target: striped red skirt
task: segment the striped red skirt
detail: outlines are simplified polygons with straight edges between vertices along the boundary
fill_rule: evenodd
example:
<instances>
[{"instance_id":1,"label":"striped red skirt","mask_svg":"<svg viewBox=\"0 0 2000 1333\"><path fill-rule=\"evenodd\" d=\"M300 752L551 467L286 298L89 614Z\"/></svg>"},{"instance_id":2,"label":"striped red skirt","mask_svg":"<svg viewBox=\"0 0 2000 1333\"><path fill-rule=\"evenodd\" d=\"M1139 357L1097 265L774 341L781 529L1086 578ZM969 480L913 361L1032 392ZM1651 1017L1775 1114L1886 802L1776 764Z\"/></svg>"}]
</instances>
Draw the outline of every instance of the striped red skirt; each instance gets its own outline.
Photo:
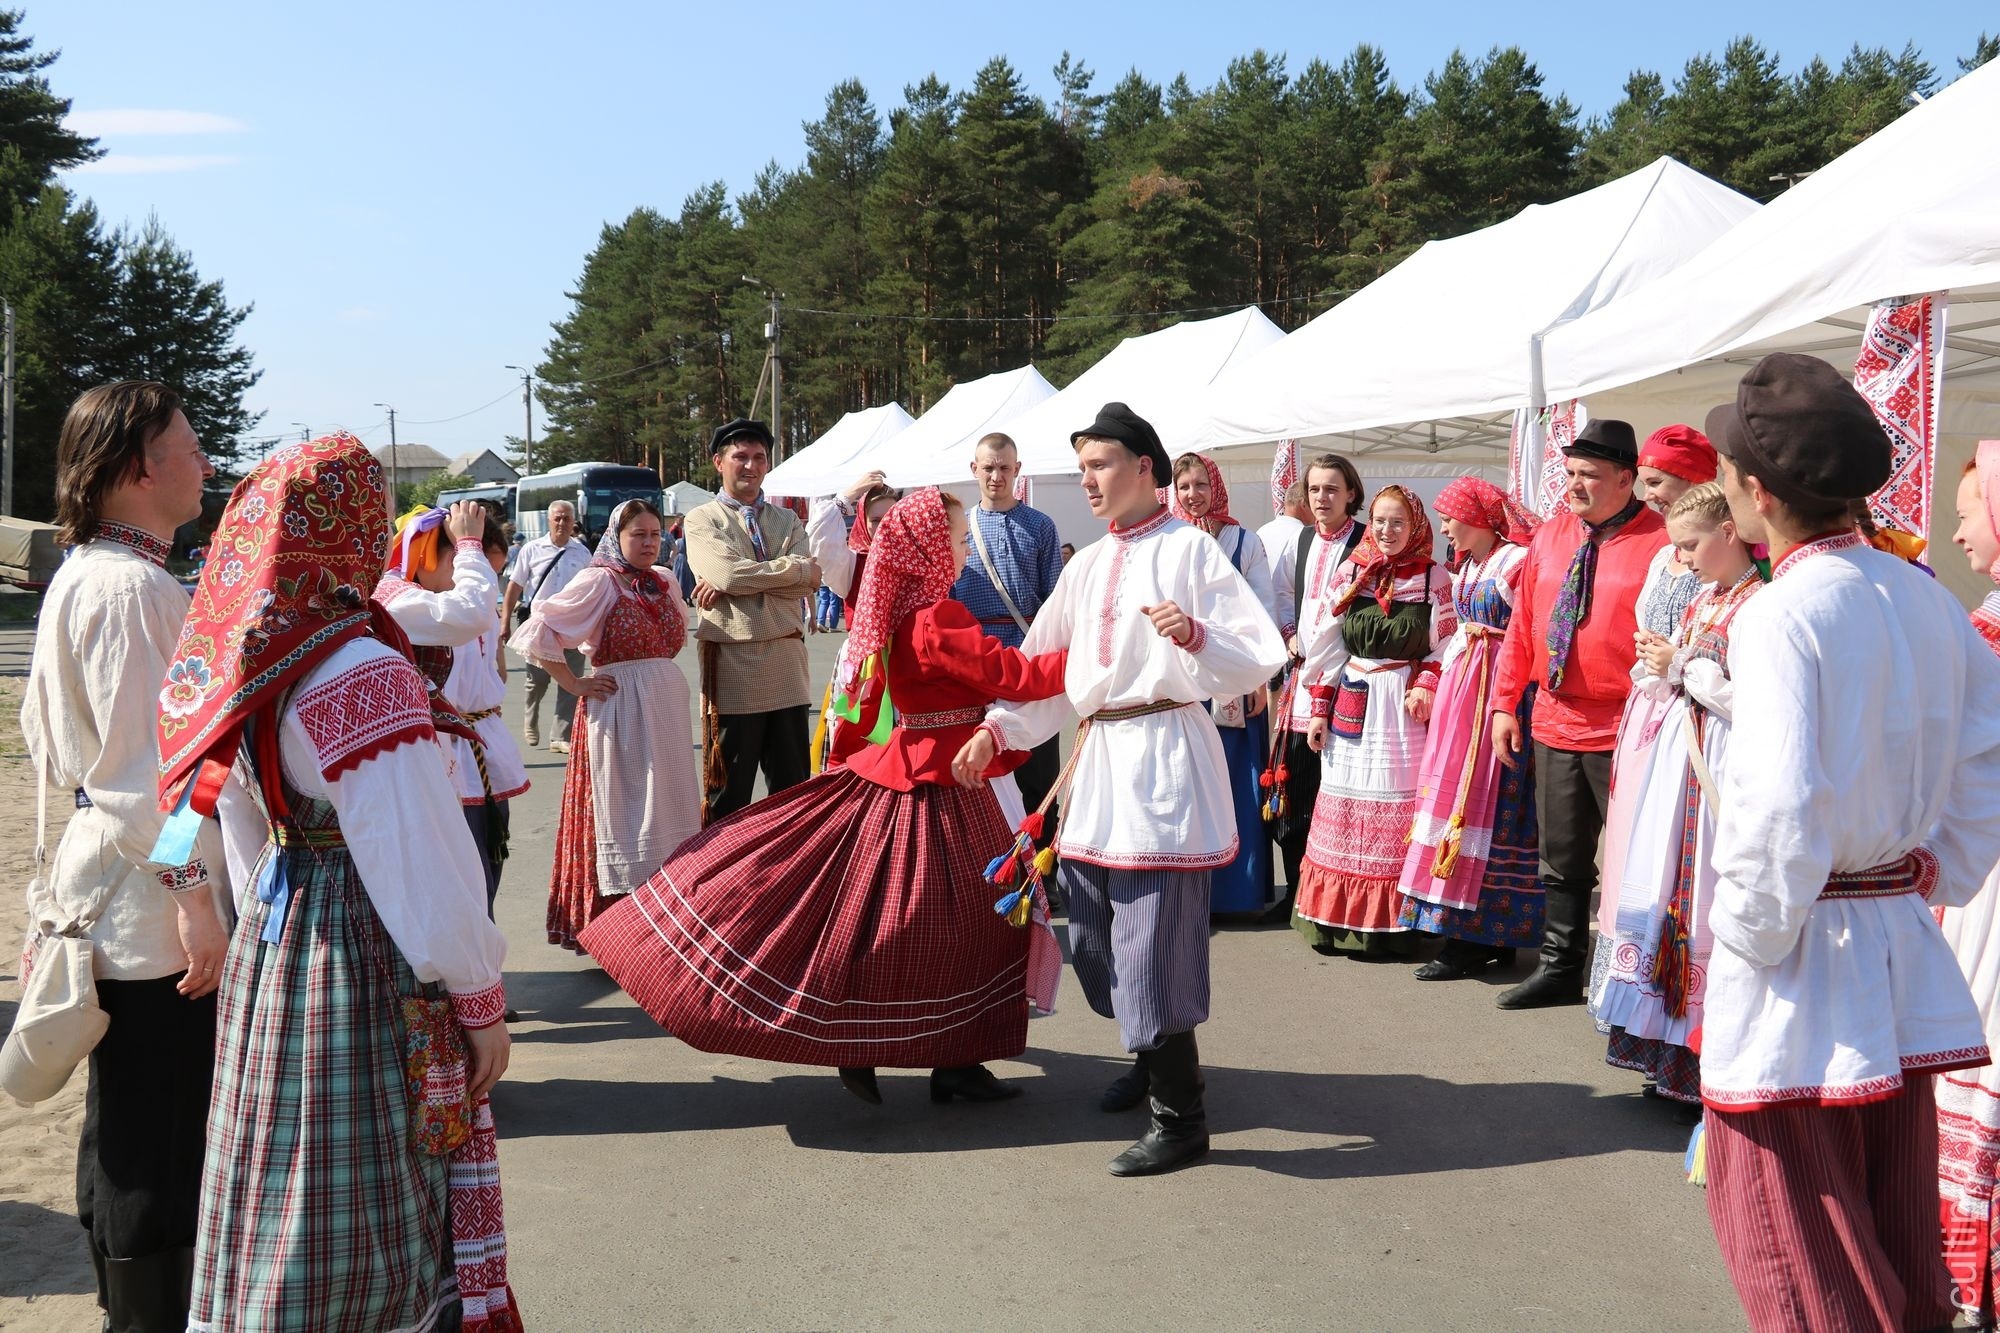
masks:
<instances>
[{"instance_id":1,"label":"striped red skirt","mask_svg":"<svg viewBox=\"0 0 2000 1333\"><path fill-rule=\"evenodd\" d=\"M1026 1048L1029 930L1011 926L993 910L999 891L982 877L985 864L1010 846L1011 833L990 790L928 785L896 792L839 767L740 811L686 842L645 885L592 921L580 936L583 947L669 1033L699 1050L819 1066L951 1067L1016 1056Z\"/></svg>"}]
</instances>

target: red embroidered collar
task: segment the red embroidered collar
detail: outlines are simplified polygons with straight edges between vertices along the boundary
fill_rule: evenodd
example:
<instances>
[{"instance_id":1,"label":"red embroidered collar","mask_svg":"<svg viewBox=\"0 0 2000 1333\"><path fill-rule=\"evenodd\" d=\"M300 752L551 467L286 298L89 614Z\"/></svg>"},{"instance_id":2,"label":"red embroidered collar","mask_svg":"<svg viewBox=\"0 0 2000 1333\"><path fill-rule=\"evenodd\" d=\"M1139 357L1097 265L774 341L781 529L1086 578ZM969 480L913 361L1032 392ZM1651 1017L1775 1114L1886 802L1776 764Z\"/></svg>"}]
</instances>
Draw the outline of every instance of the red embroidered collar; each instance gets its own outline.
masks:
<instances>
[{"instance_id":1,"label":"red embroidered collar","mask_svg":"<svg viewBox=\"0 0 2000 1333\"><path fill-rule=\"evenodd\" d=\"M164 568L171 550L171 543L144 529L106 519L100 519L94 540L101 540L113 543L132 551L156 566Z\"/></svg>"},{"instance_id":2,"label":"red embroidered collar","mask_svg":"<svg viewBox=\"0 0 2000 1333\"><path fill-rule=\"evenodd\" d=\"M1158 530L1174 517L1169 508L1163 507L1151 517L1129 528L1121 529L1114 523L1110 529L1110 535L1123 540L1131 540L1148 535Z\"/></svg>"},{"instance_id":3,"label":"red embroidered collar","mask_svg":"<svg viewBox=\"0 0 2000 1333\"><path fill-rule=\"evenodd\" d=\"M1846 531L1816 538L1797 547L1773 568L1772 577L1774 581L1801 562L1813 557L1868 545L1865 539L1857 531Z\"/></svg>"}]
</instances>

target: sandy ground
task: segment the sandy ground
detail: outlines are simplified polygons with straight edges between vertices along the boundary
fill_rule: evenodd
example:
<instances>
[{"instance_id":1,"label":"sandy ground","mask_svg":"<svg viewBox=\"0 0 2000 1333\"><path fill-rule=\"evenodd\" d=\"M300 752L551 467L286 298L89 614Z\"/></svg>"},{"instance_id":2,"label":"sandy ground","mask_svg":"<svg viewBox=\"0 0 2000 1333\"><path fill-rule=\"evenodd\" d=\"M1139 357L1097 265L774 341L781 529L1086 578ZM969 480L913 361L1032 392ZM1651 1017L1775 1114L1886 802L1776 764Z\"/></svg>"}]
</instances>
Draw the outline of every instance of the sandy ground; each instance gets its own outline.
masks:
<instances>
[{"instance_id":1,"label":"sandy ground","mask_svg":"<svg viewBox=\"0 0 2000 1333\"><path fill-rule=\"evenodd\" d=\"M1058 1014L1030 1026L1028 1053L995 1069L1028 1092L1002 1107L931 1106L918 1071L883 1071L886 1106L871 1109L843 1093L828 1071L703 1055L668 1039L591 965L542 942L543 899L561 778L559 756L531 755L535 791L515 804L515 847L498 908L511 944L507 987L518 1010L512 1069L497 1093L514 1283L531 1327L541 1330L983 1328L1533 1329L1742 1327L1697 1191L1678 1174L1688 1131L1602 1060L1603 1046L1581 1009L1501 1014L1491 997L1526 968L1483 981L1422 986L1404 968L1318 958L1285 928L1221 928L1213 938L1214 1018L1201 1032L1216 1145L1207 1165L1156 1180L1114 1181L1103 1165L1143 1127L1141 1117L1098 1114L1094 1098L1122 1063L1113 1025L1091 1014L1067 977ZM0 1106L0 1329L94 1330L90 1274L70 1209L80 1078L57 1101L32 1110ZM33 807L13 718L27 635L0 629L0 891L12 895L25 877ZM0 1015L11 1017L12 956L1 956ZM828 670L839 636L812 640L816 671Z\"/></svg>"}]
</instances>

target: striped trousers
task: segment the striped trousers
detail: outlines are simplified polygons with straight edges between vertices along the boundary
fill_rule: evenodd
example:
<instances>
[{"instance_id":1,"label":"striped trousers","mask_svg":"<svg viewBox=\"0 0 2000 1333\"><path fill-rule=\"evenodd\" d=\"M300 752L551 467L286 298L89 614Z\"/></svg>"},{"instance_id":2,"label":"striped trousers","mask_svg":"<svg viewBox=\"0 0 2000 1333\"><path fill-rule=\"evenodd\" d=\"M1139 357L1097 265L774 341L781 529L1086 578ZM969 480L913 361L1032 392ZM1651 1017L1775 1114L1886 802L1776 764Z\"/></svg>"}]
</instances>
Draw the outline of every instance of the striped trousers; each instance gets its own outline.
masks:
<instances>
[{"instance_id":1,"label":"striped trousers","mask_svg":"<svg viewBox=\"0 0 2000 1333\"><path fill-rule=\"evenodd\" d=\"M1950 1325L1955 1312L1942 1256L1936 1171L1937 1131L1932 1077L1918 1072L1887 1100L1849 1107L1791 1106L1707 1114L1708 1208L1725 1264L1755 1333L1923 1329Z\"/></svg>"},{"instance_id":2,"label":"striped trousers","mask_svg":"<svg viewBox=\"0 0 2000 1333\"><path fill-rule=\"evenodd\" d=\"M1192 1029L1208 1018L1210 987L1209 967L1210 871L1127 870L1088 865L1064 859L1059 863L1058 880L1068 901L1071 959L1080 985L1094 1012L1117 1019L1127 1052L1156 1049L1168 1035Z\"/></svg>"}]
</instances>

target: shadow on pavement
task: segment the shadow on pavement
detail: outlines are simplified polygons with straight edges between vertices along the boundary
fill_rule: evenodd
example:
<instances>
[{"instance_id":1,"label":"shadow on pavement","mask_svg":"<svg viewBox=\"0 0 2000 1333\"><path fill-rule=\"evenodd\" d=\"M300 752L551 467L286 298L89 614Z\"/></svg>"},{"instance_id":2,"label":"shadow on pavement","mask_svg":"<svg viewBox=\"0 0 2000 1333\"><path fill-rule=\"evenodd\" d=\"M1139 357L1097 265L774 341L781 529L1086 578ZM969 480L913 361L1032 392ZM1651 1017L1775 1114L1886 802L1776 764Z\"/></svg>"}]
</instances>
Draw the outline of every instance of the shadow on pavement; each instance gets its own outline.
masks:
<instances>
[{"instance_id":1,"label":"shadow on pavement","mask_svg":"<svg viewBox=\"0 0 2000 1333\"><path fill-rule=\"evenodd\" d=\"M1210 1126L1219 1139L1209 1161L1304 1179L1391 1177L1534 1163L1626 1151L1671 1151L1685 1144L1687 1133L1635 1096L1599 1096L1586 1085L1557 1083L1462 1084L1411 1074L1321 1074L1213 1067L1207 1069ZM1042 1068L1042 1077L1020 1079L1027 1096L1001 1106L931 1105L923 1071L882 1070L883 1108L869 1108L845 1094L830 1071L781 1075L767 1082L718 1078L696 1084L555 1079L537 1083L502 1083L493 1095L506 1138L678 1132L780 1126L801 1149L867 1153L952 1152L1130 1140L1144 1128L1143 1112L1107 1116L1094 1109L1099 1092L1126 1061L1031 1049L1016 1061ZM1232 1135L1268 1130L1323 1140L1298 1147L1230 1147Z\"/></svg>"},{"instance_id":2,"label":"shadow on pavement","mask_svg":"<svg viewBox=\"0 0 2000 1333\"><path fill-rule=\"evenodd\" d=\"M590 1004L622 992L602 970L592 967L585 970L518 973L508 974L506 983L509 1005L519 1013L524 1024L545 1023L557 1025L549 1028L513 1028L512 1041L522 1044L559 1045L662 1038L666 1035L650 1017L628 1003L589 1009Z\"/></svg>"},{"instance_id":3,"label":"shadow on pavement","mask_svg":"<svg viewBox=\"0 0 2000 1333\"><path fill-rule=\"evenodd\" d=\"M64 1294L95 1295L97 1288L86 1248L86 1239L75 1216L21 1200L0 1200L0 1275L0 1297L18 1299Z\"/></svg>"}]
</instances>

